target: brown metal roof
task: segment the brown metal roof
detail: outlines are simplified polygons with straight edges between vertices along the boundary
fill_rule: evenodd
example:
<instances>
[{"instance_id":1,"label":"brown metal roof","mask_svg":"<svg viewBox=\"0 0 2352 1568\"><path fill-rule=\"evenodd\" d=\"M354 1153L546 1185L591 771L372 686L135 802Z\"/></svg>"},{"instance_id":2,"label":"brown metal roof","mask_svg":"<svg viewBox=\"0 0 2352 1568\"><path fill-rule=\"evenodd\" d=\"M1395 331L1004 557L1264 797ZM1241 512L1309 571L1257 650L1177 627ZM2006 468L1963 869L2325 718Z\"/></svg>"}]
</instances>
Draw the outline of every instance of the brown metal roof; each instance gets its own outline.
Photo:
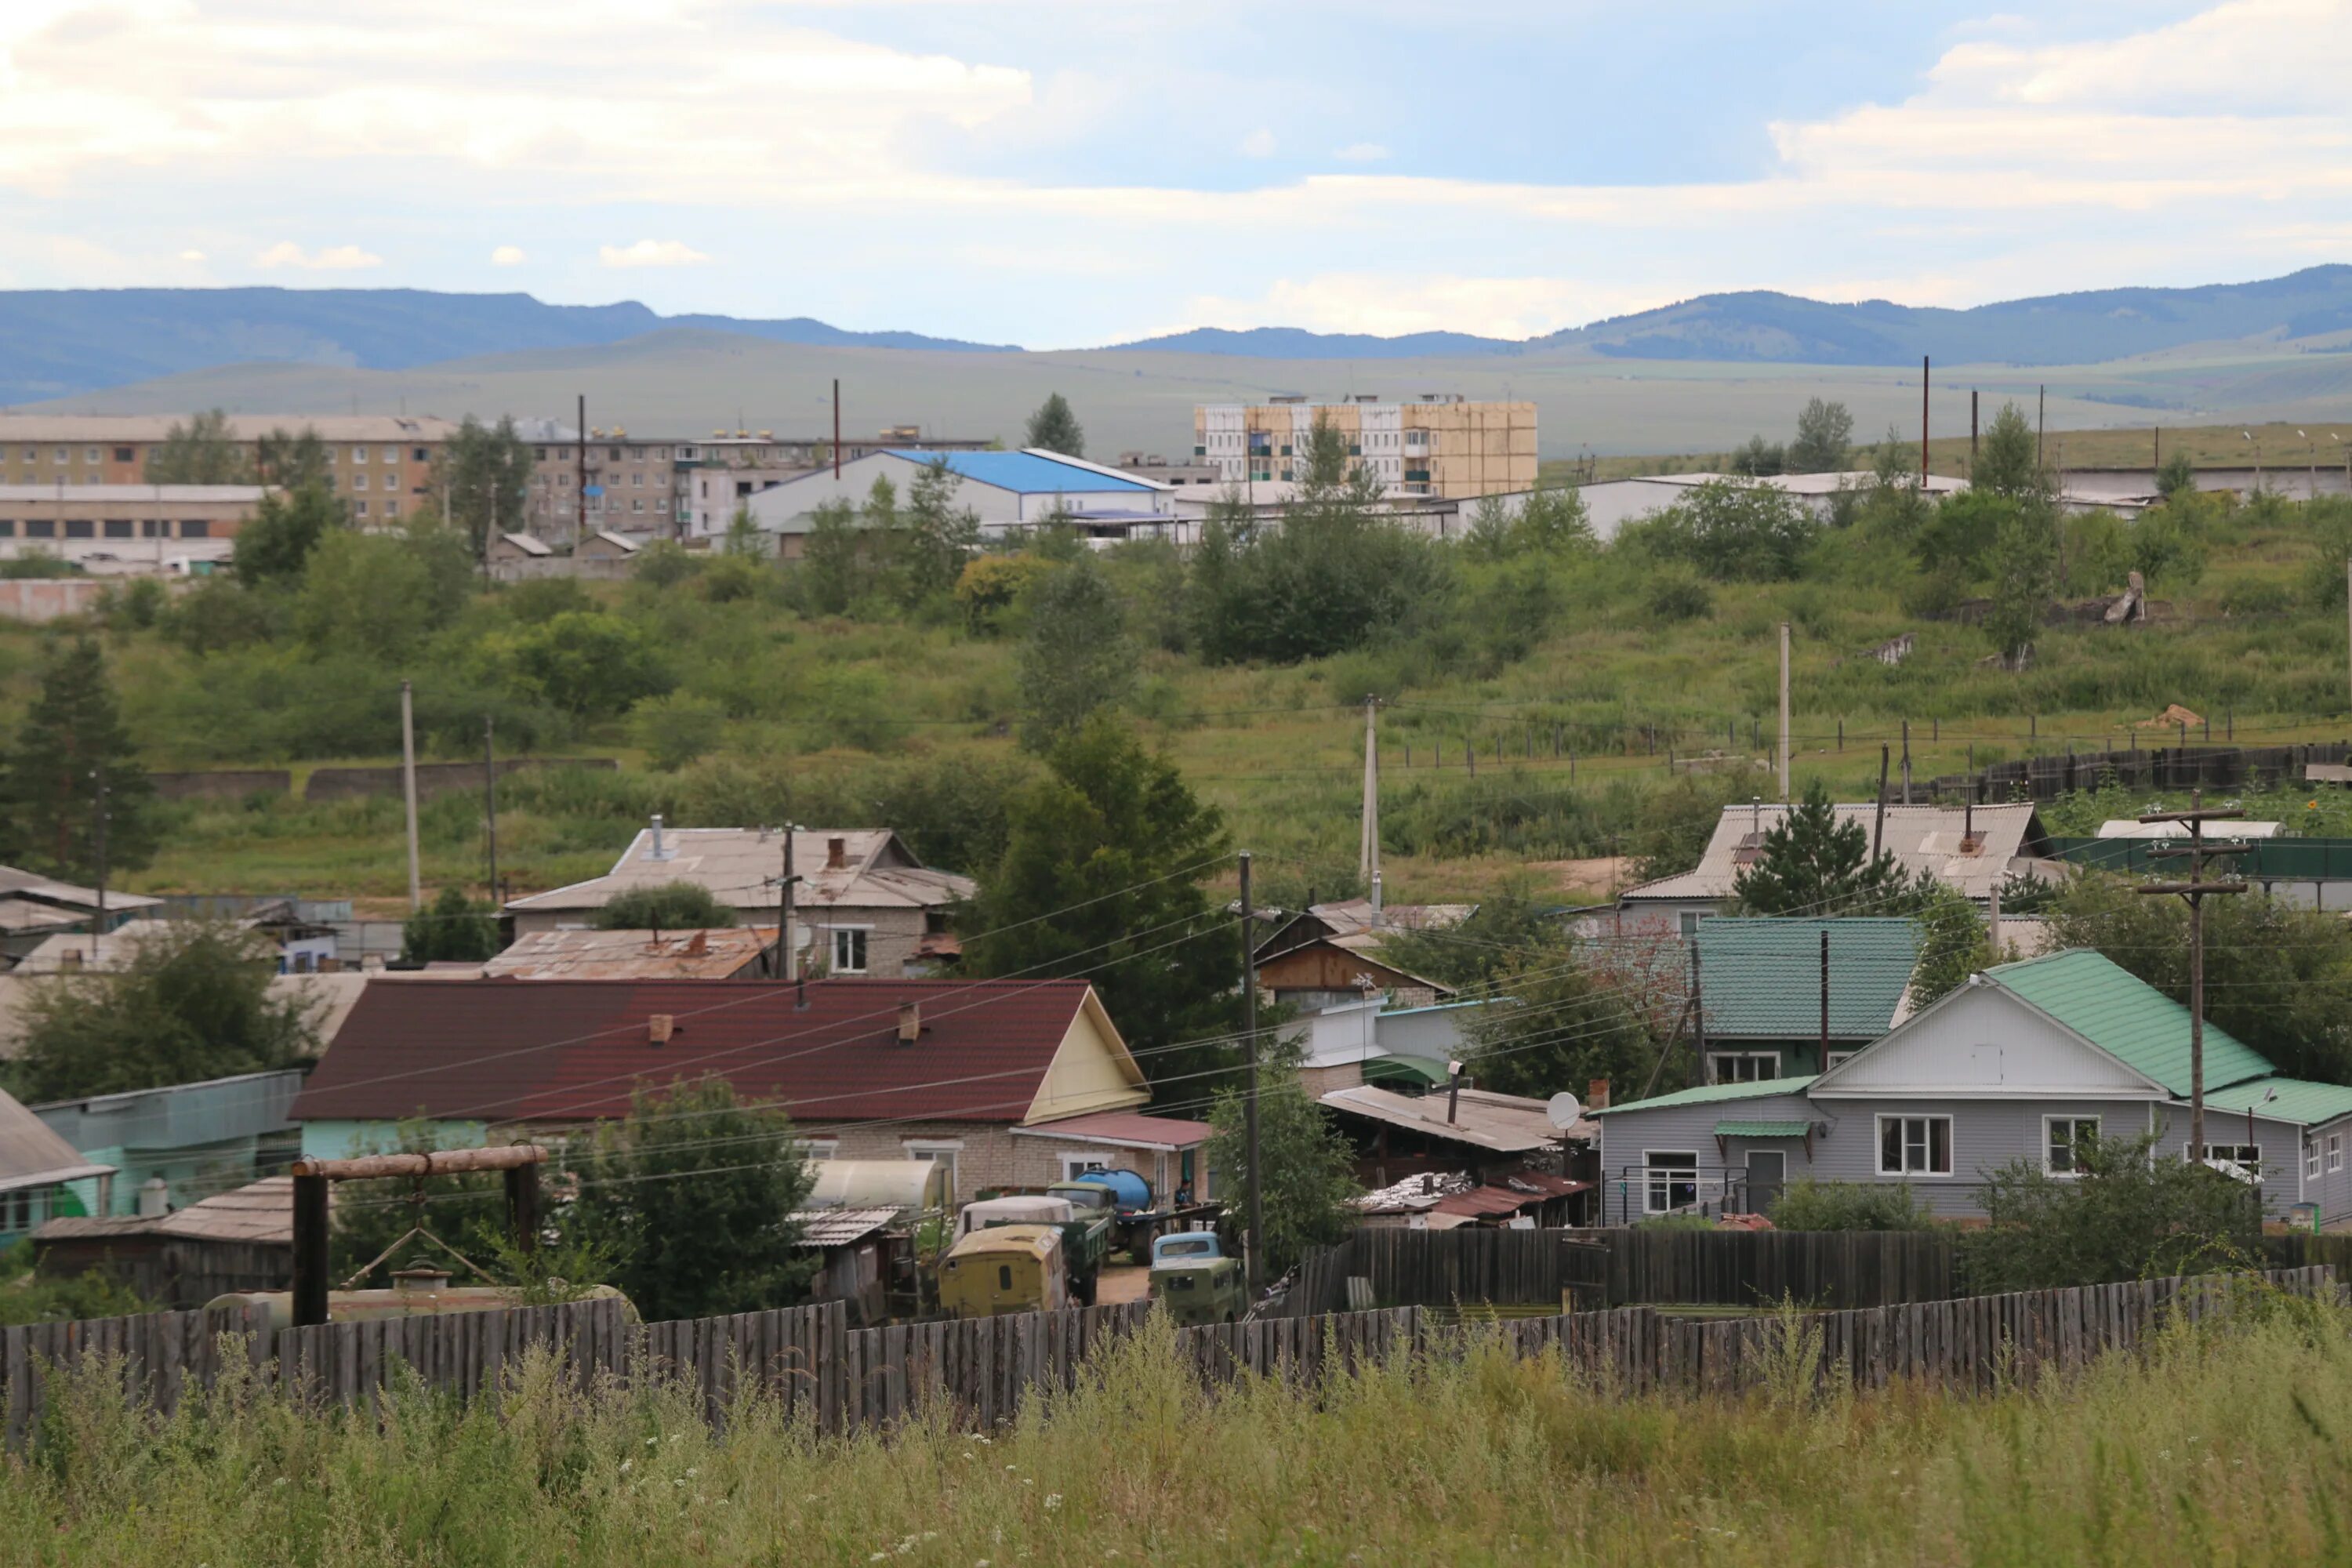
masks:
<instances>
[{"instance_id":1,"label":"brown metal roof","mask_svg":"<svg viewBox=\"0 0 2352 1568\"><path fill-rule=\"evenodd\" d=\"M684 931L563 930L528 933L481 967L484 979L725 979L760 971L775 941L774 926L721 928Z\"/></svg>"}]
</instances>

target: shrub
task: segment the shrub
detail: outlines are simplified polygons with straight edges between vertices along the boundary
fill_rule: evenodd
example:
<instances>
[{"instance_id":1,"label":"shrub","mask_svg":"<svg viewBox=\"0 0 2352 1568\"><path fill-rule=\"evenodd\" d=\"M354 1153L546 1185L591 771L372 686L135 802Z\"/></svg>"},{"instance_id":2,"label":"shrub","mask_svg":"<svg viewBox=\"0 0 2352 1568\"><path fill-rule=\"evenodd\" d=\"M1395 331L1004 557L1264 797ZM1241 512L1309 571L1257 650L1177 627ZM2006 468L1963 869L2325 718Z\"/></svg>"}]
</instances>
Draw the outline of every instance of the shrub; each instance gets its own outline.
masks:
<instances>
[{"instance_id":1,"label":"shrub","mask_svg":"<svg viewBox=\"0 0 2352 1568\"><path fill-rule=\"evenodd\" d=\"M2260 1218L2252 1190L2222 1172L2156 1152L2156 1134L2133 1138L2087 1139L2074 1149L2075 1174L2061 1177L2045 1173L2039 1160L2018 1160L1992 1173L1982 1194L1989 1226L1960 1235L1961 1261L1971 1290L1979 1294L2053 1289L2188 1274L2227 1266L2252 1257L2260 1240Z\"/></svg>"},{"instance_id":2,"label":"shrub","mask_svg":"<svg viewBox=\"0 0 2352 1568\"><path fill-rule=\"evenodd\" d=\"M736 910L719 901L707 887L696 882L676 880L656 886L632 889L612 899L591 917L593 929L680 931L730 927L737 923Z\"/></svg>"},{"instance_id":3,"label":"shrub","mask_svg":"<svg viewBox=\"0 0 2352 1568\"><path fill-rule=\"evenodd\" d=\"M1898 1231L1928 1229L1934 1222L1907 1184L1882 1184L1822 1181L1808 1177L1790 1182L1771 1207L1769 1215L1777 1229L1791 1231Z\"/></svg>"},{"instance_id":4,"label":"shrub","mask_svg":"<svg viewBox=\"0 0 2352 1568\"><path fill-rule=\"evenodd\" d=\"M705 698L688 695L672 695L640 703L630 714L630 725L635 741L646 752L652 765L664 772L674 772L717 750L724 735L727 717L718 703Z\"/></svg>"}]
</instances>

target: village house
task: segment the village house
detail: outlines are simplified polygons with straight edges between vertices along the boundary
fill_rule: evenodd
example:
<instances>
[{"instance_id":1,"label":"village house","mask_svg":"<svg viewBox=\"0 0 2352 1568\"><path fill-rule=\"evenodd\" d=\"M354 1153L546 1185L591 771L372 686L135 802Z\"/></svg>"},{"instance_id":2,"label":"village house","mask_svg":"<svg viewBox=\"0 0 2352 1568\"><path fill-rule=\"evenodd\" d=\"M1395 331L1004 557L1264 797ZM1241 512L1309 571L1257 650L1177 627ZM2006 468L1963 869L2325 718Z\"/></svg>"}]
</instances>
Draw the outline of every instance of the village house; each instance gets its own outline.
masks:
<instances>
[{"instance_id":1,"label":"village house","mask_svg":"<svg viewBox=\"0 0 2352 1568\"><path fill-rule=\"evenodd\" d=\"M2074 950L1987 970L1823 1072L1698 1087L1598 1110L1607 1224L1688 1210L1764 1213L1791 1179L1904 1184L1938 1216L1980 1215L1987 1175L2021 1158L2062 1179L2074 1170L2074 1151L2083 1139L2157 1135L2158 1151L2176 1159L2189 1154L2189 1033L2188 1011L2096 952ZM2329 1226L2352 1222L2352 1173L2345 1163L2352 1134L2352 1088L2280 1078L2263 1057L2209 1022L2204 1027L2207 1159L2242 1178L2257 1179L2264 1215L2278 1220L2305 1204Z\"/></svg>"},{"instance_id":2,"label":"village house","mask_svg":"<svg viewBox=\"0 0 2352 1568\"><path fill-rule=\"evenodd\" d=\"M1768 917L1708 917L1698 921L1692 940L1697 951L1705 1079L1709 1083L1746 1082L1822 1071L1886 1034L1904 1016L1917 954L1918 929L1910 919L1895 917L1793 918Z\"/></svg>"},{"instance_id":3,"label":"village house","mask_svg":"<svg viewBox=\"0 0 2352 1568\"><path fill-rule=\"evenodd\" d=\"M424 1118L449 1146L565 1133L626 1114L635 1088L717 1074L744 1100L789 1111L812 1160L925 1160L947 1166L957 1202L989 1187L1041 1186L1090 1164L1136 1169L1165 1191L1181 1184L1206 1196L1202 1124L1142 1117L1150 1090L1118 1030L1087 982L829 979L792 985L717 981L549 981L436 984L372 983L291 1109L306 1154L337 1157L394 1143L401 1119Z\"/></svg>"},{"instance_id":4,"label":"village house","mask_svg":"<svg viewBox=\"0 0 2352 1568\"><path fill-rule=\"evenodd\" d=\"M1856 825L1907 874L1931 876L1988 909L2002 881L2013 877L2059 878L2067 870L2053 856L2049 836L2032 805L1906 805L1864 802L1834 805L1838 826ZM1783 804L1757 802L1726 806L1697 867L1638 885L1620 893L1616 913L1588 919L1587 928L1613 934L1654 931L1693 935L1702 917L1720 912L1733 897L1739 876L1761 858L1764 838L1792 809Z\"/></svg>"},{"instance_id":5,"label":"village house","mask_svg":"<svg viewBox=\"0 0 2352 1568\"><path fill-rule=\"evenodd\" d=\"M800 828L791 834L794 939L801 973L845 976L919 974L961 953L947 925L950 908L976 889L971 879L923 866L895 832L886 829L845 830ZM630 844L605 876L511 900L504 907L518 939L542 931L587 928L598 910L622 892L683 881L703 887L745 925L775 924L781 912L787 846L782 830L733 828L667 828L657 816Z\"/></svg>"},{"instance_id":6,"label":"village house","mask_svg":"<svg viewBox=\"0 0 2352 1568\"><path fill-rule=\"evenodd\" d=\"M682 931L565 930L534 931L524 935L481 966L481 978L539 981L562 979L746 979L780 977L775 927L772 924Z\"/></svg>"},{"instance_id":7,"label":"village house","mask_svg":"<svg viewBox=\"0 0 2352 1568\"><path fill-rule=\"evenodd\" d=\"M113 1168L88 1160L14 1098L0 1089L0 1250L57 1216L87 1213L86 1206L74 1189L74 1183L93 1182L101 1209L110 1200Z\"/></svg>"},{"instance_id":8,"label":"village house","mask_svg":"<svg viewBox=\"0 0 2352 1568\"><path fill-rule=\"evenodd\" d=\"M148 918L163 906L161 900L109 889L101 891L16 868L0 866L0 967L10 966L47 937L62 932L113 930L130 921Z\"/></svg>"},{"instance_id":9,"label":"village house","mask_svg":"<svg viewBox=\"0 0 2352 1568\"><path fill-rule=\"evenodd\" d=\"M96 1216L167 1211L284 1168L299 1152L299 1138L287 1113L304 1079L302 1068L286 1068L230 1076L208 1080L42 1103L30 1108L35 1116L91 1164L113 1172L111 1179L84 1178L74 1187L83 1213Z\"/></svg>"}]
</instances>

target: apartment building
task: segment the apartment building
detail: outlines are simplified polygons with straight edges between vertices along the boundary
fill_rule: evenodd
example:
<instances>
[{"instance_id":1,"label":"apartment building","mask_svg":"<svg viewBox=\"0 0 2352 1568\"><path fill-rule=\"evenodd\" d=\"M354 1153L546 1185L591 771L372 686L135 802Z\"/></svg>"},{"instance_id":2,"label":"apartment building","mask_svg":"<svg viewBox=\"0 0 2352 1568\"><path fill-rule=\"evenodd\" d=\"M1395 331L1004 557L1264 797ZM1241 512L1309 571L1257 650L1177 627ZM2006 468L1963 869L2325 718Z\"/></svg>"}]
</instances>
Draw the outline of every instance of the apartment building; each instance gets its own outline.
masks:
<instances>
[{"instance_id":1,"label":"apartment building","mask_svg":"<svg viewBox=\"0 0 2352 1568\"><path fill-rule=\"evenodd\" d=\"M229 434L253 456L261 438L275 432L316 433L327 449L331 483L357 518L368 523L399 519L429 493L441 447L459 428L455 422L428 416L362 416L230 415ZM147 486L146 461L184 418L171 416L0 415L0 486Z\"/></svg>"},{"instance_id":2,"label":"apartment building","mask_svg":"<svg viewBox=\"0 0 2352 1568\"><path fill-rule=\"evenodd\" d=\"M163 541L230 541L254 512L265 492L259 486L22 485L0 484L0 558L29 550L74 557L88 550L167 560L172 554Z\"/></svg>"},{"instance_id":3,"label":"apartment building","mask_svg":"<svg viewBox=\"0 0 2352 1568\"><path fill-rule=\"evenodd\" d=\"M1301 477L1307 438L1320 420L1328 422L1348 439L1349 452L1391 493L1456 500L1530 490L1537 481L1538 416L1532 402L1474 402L1459 395L1429 394L1415 401L1393 403L1370 394L1323 404L1300 396L1278 396L1258 405L1207 405L1195 409L1193 461L1213 467L1222 483L1285 482Z\"/></svg>"},{"instance_id":4,"label":"apartment building","mask_svg":"<svg viewBox=\"0 0 2352 1568\"><path fill-rule=\"evenodd\" d=\"M532 444L534 461L527 527L543 539L568 540L602 531L685 539L723 535L741 502L761 490L833 462L831 435L780 436L772 431L715 430L707 436L641 435L592 426L584 443L571 430L554 431ZM872 437L845 437L840 445L844 462L887 448L924 444L916 426L893 426ZM967 437L927 443L941 450L982 450L990 441Z\"/></svg>"}]
</instances>

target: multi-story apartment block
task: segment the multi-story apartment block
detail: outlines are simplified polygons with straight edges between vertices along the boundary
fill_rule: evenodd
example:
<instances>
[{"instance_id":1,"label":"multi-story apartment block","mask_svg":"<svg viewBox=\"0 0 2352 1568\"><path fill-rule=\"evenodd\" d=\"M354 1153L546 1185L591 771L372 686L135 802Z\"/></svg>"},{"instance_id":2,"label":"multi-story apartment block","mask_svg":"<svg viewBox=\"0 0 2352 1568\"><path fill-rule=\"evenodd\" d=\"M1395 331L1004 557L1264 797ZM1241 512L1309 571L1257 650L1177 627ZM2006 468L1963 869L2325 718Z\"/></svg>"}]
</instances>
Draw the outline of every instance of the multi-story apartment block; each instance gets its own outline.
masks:
<instances>
[{"instance_id":1,"label":"multi-story apartment block","mask_svg":"<svg viewBox=\"0 0 2352 1568\"><path fill-rule=\"evenodd\" d=\"M1319 421L1328 422L1349 443L1349 453L1391 493L1456 500L1529 490L1535 487L1538 458L1536 405L1530 402L1473 402L1455 395L1426 395L1416 402L1389 403L1367 394L1343 402L1315 403L1303 396L1279 396L1259 405L1215 405L1196 406L1193 461L1213 467L1222 481L1237 484L1294 480L1303 476L1307 440Z\"/></svg>"},{"instance_id":2,"label":"multi-story apartment block","mask_svg":"<svg viewBox=\"0 0 2352 1568\"><path fill-rule=\"evenodd\" d=\"M441 447L457 429L456 423L428 416L236 416L228 418L229 435L254 455L262 437L277 432L317 434L327 449L331 484L365 524L397 519L415 510L419 499L429 495ZM182 419L167 416L0 415L0 485L147 485L146 460Z\"/></svg>"},{"instance_id":3,"label":"multi-story apartment block","mask_svg":"<svg viewBox=\"0 0 2352 1568\"><path fill-rule=\"evenodd\" d=\"M833 462L831 436L780 437L770 431L717 430L707 437L629 435L626 429L591 427L584 443L570 429L532 440L534 461L526 528L542 538L561 541L600 531L688 539L724 534L742 500L777 483ZM991 443L978 439L924 440L914 426L900 426L869 438L845 437L841 445L843 461L890 447L919 444L948 450L982 450Z\"/></svg>"}]
</instances>

